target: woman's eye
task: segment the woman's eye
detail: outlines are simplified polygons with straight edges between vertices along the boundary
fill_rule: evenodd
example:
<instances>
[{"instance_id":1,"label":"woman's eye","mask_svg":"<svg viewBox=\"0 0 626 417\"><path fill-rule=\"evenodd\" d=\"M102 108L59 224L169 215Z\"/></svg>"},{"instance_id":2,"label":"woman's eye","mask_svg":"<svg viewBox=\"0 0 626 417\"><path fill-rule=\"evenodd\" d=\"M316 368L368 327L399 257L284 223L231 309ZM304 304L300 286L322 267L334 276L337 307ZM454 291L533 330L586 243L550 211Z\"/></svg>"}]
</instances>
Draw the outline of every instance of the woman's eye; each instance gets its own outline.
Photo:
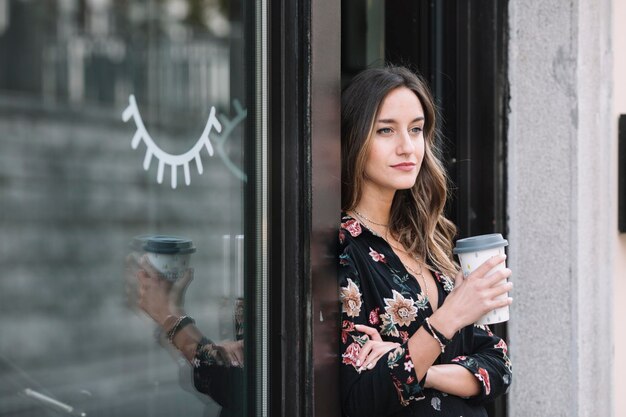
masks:
<instances>
[{"instance_id":1,"label":"woman's eye","mask_svg":"<svg viewBox=\"0 0 626 417\"><path fill-rule=\"evenodd\" d=\"M419 126L418 126L411 128L411 132L417 134L421 133L423 131L423 127Z\"/></svg>"},{"instance_id":2,"label":"woman's eye","mask_svg":"<svg viewBox=\"0 0 626 417\"><path fill-rule=\"evenodd\" d=\"M392 129L387 127L386 128L382 128L377 131L378 134L387 135L385 134L390 134L392 133Z\"/></svg>"}]
</instances>

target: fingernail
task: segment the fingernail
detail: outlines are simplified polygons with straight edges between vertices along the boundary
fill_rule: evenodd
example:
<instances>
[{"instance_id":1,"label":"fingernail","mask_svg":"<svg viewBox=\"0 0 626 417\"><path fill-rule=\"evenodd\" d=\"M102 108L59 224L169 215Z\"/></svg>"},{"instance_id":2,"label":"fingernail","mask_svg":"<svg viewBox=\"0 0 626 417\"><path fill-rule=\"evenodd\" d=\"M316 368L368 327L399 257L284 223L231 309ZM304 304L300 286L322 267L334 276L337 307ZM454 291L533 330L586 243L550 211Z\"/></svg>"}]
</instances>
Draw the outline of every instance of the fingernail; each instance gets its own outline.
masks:
<instances>
[{"instance_id":1,"label":"fingernail","mask_svg":"<svg viewBox=\"0 0 626 417\"><path fill-rule=\"evenodd\" d=\"M367 369L371 369L375 366L374 365L373 363L369 363L367 366Z\"/></svg>"},{"instance_id":2,"label":"fingernail","mask_svg":"<svg viewBox=\"0 0 626 417\"><path fill-rule=\"evenodd\" d=\"M357 360L356 363L357 367L360 367L361 363L360 360Z\"/></svg>"}]
</instances>

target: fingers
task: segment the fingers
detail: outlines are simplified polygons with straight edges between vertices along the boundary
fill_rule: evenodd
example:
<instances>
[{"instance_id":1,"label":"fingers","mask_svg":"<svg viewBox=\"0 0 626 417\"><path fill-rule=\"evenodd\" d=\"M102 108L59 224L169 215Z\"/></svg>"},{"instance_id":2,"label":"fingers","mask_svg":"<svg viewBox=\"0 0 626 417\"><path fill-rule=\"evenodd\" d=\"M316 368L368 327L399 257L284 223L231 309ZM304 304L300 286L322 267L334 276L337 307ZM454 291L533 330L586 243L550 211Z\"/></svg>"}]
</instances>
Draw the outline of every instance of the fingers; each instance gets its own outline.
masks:
<instances>
[{"instance_id":1,"label":"fingers","mask_svg":"<svg viewBox=\"0 0 626 417\"><path fill-rule=\"evenodd\" d=\"M239 365L239 366L243 366L244 362L244 357L243 344L240 340L236 343L235 350L235 358Z\"/></svg>"},{"instance_id":2,"label":"fingers","mask_svg":"<svg viewBox=\"0 0 626 417\"><path fill-rule=\"evenodd\" d=\"M455 276L454 278L455 284L454 286L456 287L460 286L463 282L465 278L463 273L461 269Z\"/></svg>"},{"instance_id":3,"label":"fingers","mask_svg":"<svg viewBox=\"0 0 626 417\"><path fill-rule=\"evenodd\" d=\"M195 271L193 268L187 268L180 280L182 284L187 285L194 279L194 275Z\"/></svg>"},{"instance_id":4,"label":"fingers","mask_svg":"<svg viewBox=\"0 0 626 417\"><path fill-rule=\"evenodd\" d=\"M505 281L511 276L512 272L509 268L502 268L495 271L486 277L484 277L484 282L487 287L491 287L499 285L504 281Z\"/></svg>"},{"instance_id":5,"label":"fingers","mask_svg":"<svg viewBox=\"0 0 626 417\"><path fill-rule=\"evenodd\" d=\"M136 268L139 266L140 258L139 254L136 252L131 252L126 256L125 260L125 264L127 268Z\"/></svg>"},{"instance_id":6,"label":"fingers","mask_svg":"<svg viewBox=\"0 0 626 417\"><path fill-rule=\"evenodd\" d=\"M357 324L356 326L355 324L355 329L360 332L367 334L370 338L372 340L378 341L382 341L382 339L376 328L364 325Z\"/></svg>"},{"instance_id":7,"label":"fingers","mask_svg":"<svg viewBox=\"0 0 626 417\"><path fill-rule=\"evenodd\" d=\"M366 358L367 358L371 351L374 346L374 345L371 340L367 342L362 346L356 361L356 365L359 371L362 368Z\"/></svg>"},{"instance_id":8,"label":"fingers","mask_svg":"<svg viewBox=\"0 0 626 417\"><path fill-rule=\"evenodd\" d=\"M163 279L159 279L151 275L147 272L142 269L136 272L138 284L138 294L140 298L148 295L149 292L153 296L157 293L161 295L171 293L172 283L168 281Z\"/></svg>"},{"instance_id":9,"label":"fingers","mask_svg":"<svg viewBox=\"0 0 626 417\"><path fill-rule=\"evenodd\" d=\"M243 365L243 361L236 350L233 350L230 355L231 363L231 365L235 367L239 367Z\"/></svg>"},{"instance_id":10,"label":"fingers","mask_svg":"<svg viewBox=\"0 0 626 417\"><path fill-rule=\"evenodd\" d=\"M470 275L470 277L484 277L487 273L500 264L505 261L507 255L498 255L489 259L482 264L474 271Z\"/></svg>"},{"instance_id":11,"label":"fingers","mask_svg":"<svg viewBox=\"0 0 626 417\"><path fill-rule=\"evenodd\" d=\"M220 358L219 361L224 365L229 365L233 367L242 367L244 362L243 361L244 357L243 350L243 343L230 341L227 341L215 346Z\"/></svg>"},{"instance_id":12,"label":"fingers","mask_svg":"<svg viewBox=\"0 0 626 417\"><path fill-rule=\"evenodd\" d=\"M362 352L364 350L368 352L366 357L361 360L357 359L357 371L360 372L367 370L373 369L376 364L380 358L390 351L400 346L398 343L392 342L381 342L369 341L362 347ZM361 358L361 355L358 356Z\"/></svg>"},{"instance_id":13,"label":"fingers","mask_svg":"<svg viewBox=\"0 0 626 417\"><path fill-rule=\"evenodd\" d=\"M136 275L138 280L141 285L142 286L147 284L151 279L151 278L145 270L141 269L142 270L137 271Z\"/></svg>"},{"instance_id":14,"label":"fingers","mask_svg":"<svg viewBox=\"0 0 626 417\"><path fill-rule=\"evenodd\" d=\"M142 255L140 259L139 264L140 267L148 273L151 277L155 277L162 278L161 274L151 263L146 255Z\"/></svg>"},{"instance_id":15,"label":"fingers","mask_svg":"<svg viewBox=\"0 0 626 417\"><path fill-rule=\"evenodd\" d=\"M193 268L188 268L180 278L173 283L173 289L178 290L176 291L184 292L193 279L194 277L194 272Z\"/></svg>"}]
</instances>

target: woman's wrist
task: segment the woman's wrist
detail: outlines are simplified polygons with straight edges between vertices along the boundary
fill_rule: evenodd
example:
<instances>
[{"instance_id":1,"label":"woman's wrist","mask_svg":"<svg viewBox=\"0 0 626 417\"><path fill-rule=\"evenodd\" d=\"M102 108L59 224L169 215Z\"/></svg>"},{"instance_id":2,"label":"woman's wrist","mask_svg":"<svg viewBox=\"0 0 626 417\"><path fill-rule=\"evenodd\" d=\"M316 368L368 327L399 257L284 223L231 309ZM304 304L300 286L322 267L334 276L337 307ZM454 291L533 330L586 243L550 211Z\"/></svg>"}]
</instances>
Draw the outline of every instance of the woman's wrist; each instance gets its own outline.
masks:
<instances>
[{"instance_id":1,"label":"woman's wrist","mask_svg":"<svg viewBox=\"0 0 626 417\"><path fill-rule=\"evenodd\" d=\"M437 370L436 365L431 365L427 371L426 376L425 374L424 388L432 388L434 387L433 382L436 378L437 374Z\"/></svg>"},{"instance_id":2,"label":"woman's wrist","mask_svg":"<svg viewBox=\"0 0 626 417\"><path fill-rule=\"evenodd\" d=\"M439 309L429 317L429 321L431 325L435 328L448 339L452 339L455 333L465 326L461 323L460 323L456 316L451 314L450 314L443 306Z\"/></svg>"},{"instance_id":3,"label":"woman's wrist","mask_svg":"<svg viewBox=\"0 0 626 417\"><path fill-rule=\"evenodd\" d=\"M176 321L181 317L185 315L185 311L176 309L174 310L169 310L169 309L158 313L157 317L155 317L155 320L160 327L166 332L169 331Z\"/></svg>"}]
</instances>

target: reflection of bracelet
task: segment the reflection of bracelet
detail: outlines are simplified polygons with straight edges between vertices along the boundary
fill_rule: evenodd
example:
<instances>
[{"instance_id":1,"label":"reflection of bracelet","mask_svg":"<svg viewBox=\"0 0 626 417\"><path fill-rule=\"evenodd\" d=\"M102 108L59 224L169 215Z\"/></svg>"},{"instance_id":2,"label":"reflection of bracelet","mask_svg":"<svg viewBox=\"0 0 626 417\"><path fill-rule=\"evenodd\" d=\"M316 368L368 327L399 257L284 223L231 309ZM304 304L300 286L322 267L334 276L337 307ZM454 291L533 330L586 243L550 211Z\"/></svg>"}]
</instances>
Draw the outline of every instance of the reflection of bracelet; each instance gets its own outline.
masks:
<instances>
[{"instance_id":1,"label":"reflection of bracelet","mask_svg":"<svg viewBox=\"0 0 626 417\"><path fill-rule=\"evenodd\" d=\"M425 318L426 325L425 330L439 343L442 354L443 352L444 354L445 348L451 341L448 339L433 326L432 325L429 320L428 318L429 317Z\"/></svg>"},{"instance_id":2,"label":"reflection of bracelet","mask_svg":"<svg viewBox=\"0 0 626 417\"><path fill-rule=\"evenodd\" d=\"M188 325L196 322L190 317L186 315L179 317L178 319L174 325L167 333L167 338L169 342L173 344L173 339L178 332Z\"/></svg>"},{"instance_id":3,"label":"reflection of bracelet","mask_svg":"<svg viewBox=\"0 0 626 417\"><path fill-rule=\"evenodd\" d=\"M167 343L166 335L166 331L163 329L167 329L176 322L178 321L178 317L170 314L163 320L162 324L155 327L154 334L155 341L159 344L163 346L166 341Z\"/></svg>"}]
</instances>

